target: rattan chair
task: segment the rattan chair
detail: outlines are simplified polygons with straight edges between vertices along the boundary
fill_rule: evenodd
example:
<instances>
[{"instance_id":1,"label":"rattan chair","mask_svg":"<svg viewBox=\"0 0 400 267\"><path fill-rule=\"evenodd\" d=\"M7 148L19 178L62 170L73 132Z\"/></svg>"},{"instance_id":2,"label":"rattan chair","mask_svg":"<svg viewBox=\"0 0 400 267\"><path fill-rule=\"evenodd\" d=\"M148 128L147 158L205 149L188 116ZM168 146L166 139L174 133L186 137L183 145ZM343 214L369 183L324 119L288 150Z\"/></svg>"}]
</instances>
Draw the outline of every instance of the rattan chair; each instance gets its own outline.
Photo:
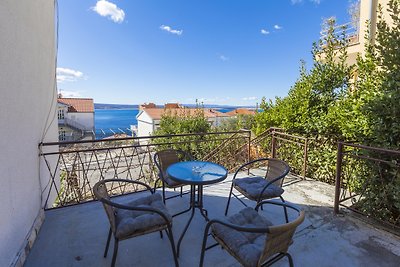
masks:
<instances>
[{"instance_id":1,"label":"rattan chair","mask_svg":"<svg viewBox=\"0 0 400 267\"><path fill-rule=\"evenodd\" d=\"M282 196L284 191L282 186L285 176L289 173L290 169L288 164L281 160L269 158L261 158L247 163L238 168L233 177L225 212L225 216L227 215L232 195L247 207L247 204L238 197L233 191L233 188L249 199L256 202L256 205L264 200L279 197L284 204L285 201ZM285 218L288 220L286 209L284 205Z\"/></svg>"},{"instance_id":2,"label":"rattan chair","mask_svg":"<svg viewBox=\"0 0 400 267\"><path fill-rule=\"evenodd\" d=\"M265 200L257 204L255 210L249 207L245 208L238 213L227 218L227 217L220 220L214 219L208 222L205 229L202 246L199 266L203 267L204 255L206 250L219 244L245 267L264 266L269 266L281 259L287 256L290 266L293 267L293 260L288 251L289 246L293 243L292 239L297 227L304 221L305 216L304 211L286 203ZM274 225L266 218L258 214L259 207L266 203L270 204L284 206L295 211L299 216L292 221L279 225ZM211 234L218 243L205 248L211 227Z\"/></svg>"},{"instance_id":3,"label":"rattan chair","mask_svg":"<svg viewBox=\"0 0 400 267\"><path fill-rule=\"evenodd\" d=\"M119 179L105 179L95 184L93 191L97 199L102 202L104 208L108 218L110 225L106 246L104 254L106 258L112 233L114 237L114 251L111 266L115 266L116 259L118 251L118 245L119 241L146 234L159 231L162 238L162 231L165 230L170 242L173 254L175 265L179 267L172 231L172 217L168 212L163 202L160 194L155 194L150 186L138 181ZM129 185L142 186L148 190L151 194L134 200L126 204L122 204L114 202L110 199L109 189L118 188L129 186ZM111 188L107 188L107 184L111 184Z\"/></svg>"},{"instance_id":4,"label":"rattan chair","mask_svg":"<svg viewBox=\"0 0 400 267\"><path fill-rule=\"evenodd\" d=\"M162 194L164 203L168 199L172 197L165 197L165 188L176 188L180 187L180 196L182 196L182 189L183 183L176 182L169 178L166 172L167 169L171 164L183 161L188 161L193 160L192 156L186 152L181 150L171 149L164 150L154 153L154 161L159 171L158 178L155 183L155 188L160 180L162 184ZM174 197L176 196L171 196Z\"/></svg>"}]
</instances>

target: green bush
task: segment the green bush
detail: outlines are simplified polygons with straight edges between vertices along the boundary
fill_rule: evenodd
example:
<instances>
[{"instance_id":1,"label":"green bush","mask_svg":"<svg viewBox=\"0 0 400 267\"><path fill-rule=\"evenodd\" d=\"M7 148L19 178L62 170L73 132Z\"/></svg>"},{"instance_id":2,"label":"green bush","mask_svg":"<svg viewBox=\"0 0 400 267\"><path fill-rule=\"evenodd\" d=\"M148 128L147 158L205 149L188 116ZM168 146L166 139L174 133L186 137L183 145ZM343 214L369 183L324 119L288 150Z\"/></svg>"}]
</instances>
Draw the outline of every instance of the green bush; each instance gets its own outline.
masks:
<instances>
[{"instance_id":1,"label":"green bush","mask_svg":"<svg viewBox=\"0 0 400 267\"><path fill-rule=\"evenodd\" d=\"M204 114L204 110L200 108L196 108L195 111L188 109L179 110L178 114L176 110L166 110L160 121L160 126L153 134L154 136L161 135L171 135L171 138L156 138L152 140L152 144L169 143L174 143L172 144L167 144L163 146L158 146L159 150L169 148L180 149L188 152L193 156L198 159L202 158L207 152L211 150L213 146L211 142L204 142L208 137L203 134L210 132L211 126ZM187 136L174 136L172 135L185 134L190 134L194 133L197 135Z\"/></svg>"},{"instance_id":2,"label":"green bush","mask_svg":"<svg viewBox=\"0 0 400 267\"><path fill-rule=\"evenodd\" d=\"M256 115L255 132L260 133L271 127L281 127L291 133L309 138L309 146L307 175L321 181L334 183L336 165L337 141L351 141L373 146L399 150L400 144L400 0L390 0L388 10L393 24L389 25L379 11L376 40L373 44L367 42L365 56L358 57L356 66L350 67L346 65L347 40L344 33L336 34L334 20L326 20L327 36L312 48L314 61L311 69L307 71L302 61L299 78L292 87L286 97L269 100L263 99L261 107L264 111ZM357 150L351 152L366 157L378 158L384 162L376 163L370 160L358 160L345 156L343 174L344 184L348 190L363 195L354 206L367 214L400 225L400 157L382 153L375 153ZM287 157L298 173L299 160L302 156L300 149L289 145L279 147L281 156Z\"/></svg>"}]
</instances>

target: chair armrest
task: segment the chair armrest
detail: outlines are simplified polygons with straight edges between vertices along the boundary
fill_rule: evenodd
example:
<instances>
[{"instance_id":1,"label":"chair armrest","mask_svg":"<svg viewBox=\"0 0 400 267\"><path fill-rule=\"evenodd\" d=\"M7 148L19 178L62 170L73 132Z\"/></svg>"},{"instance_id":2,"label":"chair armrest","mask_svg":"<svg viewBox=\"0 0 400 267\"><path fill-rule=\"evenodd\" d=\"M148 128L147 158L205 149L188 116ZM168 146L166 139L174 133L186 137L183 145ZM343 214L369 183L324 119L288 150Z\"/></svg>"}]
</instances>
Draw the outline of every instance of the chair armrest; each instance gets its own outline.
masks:
<instances>
[{"instance_id":1,"label":"chair armrest","mask_svg":"<svg viewBox=\"0 0 400 267\"><path fill-rule=\"evenodd\" d=\"M261 158L254 160L246 163L240 166L235 173L232 179L233 180L234 180L239 172L243 170L242 169L257 162L269 160L271 158Z\"/></svg>"},{"instance_id":2,"label":"chair armrest","mask_svg":"<svg viewBox=\"0 0 400 267\"><path fill-rule=\"evenodd\" d=\"M246 227L240 226L224 221L223 221L216 219L212 219L207 223L205 231L209 232L208 231L208 230L212 224L220 224L238 231L244 232L255 233L269 233L269 226L267 227L260 227L262 228L256 227Z\"/></svg>"},{"instance_id":3,"label":"chair armrest","mask_svg":"<svg viewBox=\"0 0 400 267\"><path fill-rule=\"evenodd\" d=\"M107 179L102 181L109 182L118 182L134 184L138 184L143 186L153 194L154 193L152 188L148 185L147 184L136 180L120 179L114 178L116 179ZM96 185L95 186L96 188Z\"/></svg>"},{"instance_id":4,"label":"chair armrest","mask_svg":"<svg viewBox=\"0 0 400 267\"><path fill-rule=\"evenodd\" d=\"M277 181L284 178L287 174L288 173L285 173L280 176L270 181L268 181L267 185L265 185L263 189L261 191L258 198L257 202L260 202L262 200L262 196L265 191L270 185L275 183Z\"/></svg>"},{"instance_id":5,"label":"chair armrest","mask_svg":"<svg viewBox=\"0 0 400 267\"><path fill-rule=\"evenodd\" d=\"M113 202L103 198L98 200L108 205L115 207L119 209L123 209L127 210L138 211L151 212L156 213L162 217L168 225L170 222L164 213L160 210L155 208L137 207L129 206Z\"/></svg>"},{"instance_id":6,"label":"chair armrest","mask_svg":"<svg viewBox=\"0 0 400 267\"><path fill-rule=\"evenodd\" d=\"M95 196L97 197L99 201L106 204L117 208L122 209L137 211L153 212L158 214L168 223L170 222L169 221L165 214L159 210L154 208L136 207L129 206L113 202L102 197ZM99 190L97 188L101 185L110 182L121 182L134 184L138 184L143 186L152 194L154 194L152 188L148 185L142 182L138 181L123 179L107 179L100 182L96 183L93 189L94 192L97 192Z\"/></svg>"},{"instance_id":7,"label":"chair armrest","mask_svg":"<svg viewBox=\"0 0 400 267\"><path fill-rule=\"evenodd\" d=\"M256 211L260 210L258 209L265 204L270 204L274 205L281 206L292 209L298 212L299 212L303 211L299 208L291 204L289 204L286 202L284 203L280 201L270 200L265 200L260 202L256 205L255 209Z\"/></svg>"},{"instance_id":8,"label":"chair armrest","mask_svg":"<svg viewBox=\"0 0 400 267\"><path fill-rule=\"evenodd\" d=\"M285 208L289 208L294 210L298 212L298 217L292 221L280 225L276 225L272 226L269 228L270 232L269 233L274 235L283 233L287 231L292 229L294 231L297 227L299 225L303 222L305 218L305 211L293 205L286 203L278 202L271 200L266 200L261 202L255 207L256 211L258 211L258 208L264 204L270 204L275 205L282 206Z\"/></svg>"}]
</instances>

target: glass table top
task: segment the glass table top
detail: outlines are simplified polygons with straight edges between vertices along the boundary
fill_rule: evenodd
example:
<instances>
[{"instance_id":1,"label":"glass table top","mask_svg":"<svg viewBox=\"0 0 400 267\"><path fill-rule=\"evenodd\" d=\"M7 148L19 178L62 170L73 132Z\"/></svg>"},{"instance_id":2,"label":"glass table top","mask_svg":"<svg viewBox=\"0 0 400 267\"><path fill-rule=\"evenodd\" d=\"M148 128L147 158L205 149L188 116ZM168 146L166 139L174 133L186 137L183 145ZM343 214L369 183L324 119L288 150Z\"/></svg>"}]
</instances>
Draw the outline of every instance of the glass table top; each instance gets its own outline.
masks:
<instances>
[{"instance_id":1,"label":"glass table top","mask_svg":"<svg viewBox=\"0 0 400 267\"><path fill-rule=\"evenodd\" d=\"M173 164L167 168L167 173L171 179L181 183L188 184L198 185L211 184L219 182L224 180L227 176L227 170L222 166L211 162L199 161L186 161Z\"/></svg>"}]
</instances>

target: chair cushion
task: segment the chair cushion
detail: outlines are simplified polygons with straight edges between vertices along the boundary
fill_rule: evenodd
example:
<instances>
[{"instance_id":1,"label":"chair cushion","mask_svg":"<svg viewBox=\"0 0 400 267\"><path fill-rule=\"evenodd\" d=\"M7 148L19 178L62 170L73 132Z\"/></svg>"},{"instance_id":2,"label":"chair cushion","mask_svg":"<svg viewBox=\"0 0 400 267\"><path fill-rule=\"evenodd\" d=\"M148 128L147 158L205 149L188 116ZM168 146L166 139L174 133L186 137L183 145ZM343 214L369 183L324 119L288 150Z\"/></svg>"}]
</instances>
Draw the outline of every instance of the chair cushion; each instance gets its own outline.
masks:
<instances>
[{"instance_id":1,"label":"chair cushion","mask_svg":"<svg viewBox=\"0 0 400 267\"><path fill-rule=\"evenodd\" d=\"M211 226L212 231L216 238L220 239L237 258L241 259L241 263L247 266L256 266L263 250L266 238L266 233L257 233L241 232L217 223ZM257 213L254 209L247 207L236 214L231 216L224 220L228 222L239 226L252 228L259 227L257 228L267 227L273 224Z\"/></svg>"},{"instance_id":2,"label":"chair cushion","mask_svg":"<svg viewBox=\"0 0 400 267\"><path fill-rule=\"evenodd\" d=\"M234 186L237 190L250 199L257 201L263 188L270 182L266 179L258 176L253 177L239 178L234 180ZM262 195L261 199L267 199L281 196L283 194L284 190L280 187L274 184L270 184L265 190Z\"/></svg>"},{"instance_id":3,"label":"chair cushion","mask_svg":"<svg viewBox=\"0 0 400 267\"><path fill-rule=\"evenodd\" d=\"M164 172L163 178L165 179L163 179L160 177L165 183L165 186L168 187L175 187L182 186L183 184L179 182L177 182L173 180L165 173Z\"/></svg>"},{"instance_id":4,"label":"chair cushion","mask_svg":"<svg viewBox=\"0 0 400 267\"><path fill-rule=\"evenodd\" d=\"M151 230L167 224L163 218L159 214L150 212L142 211L135 211L123 209L116 209L116 232L115 234L117 238L122 239L128 237L132 235L139 235L151 231ZM151 195L134 200L129 202L125 204L126 206L152 208L160 210L167 217L169 222L172 222L172 216L168 212L166 207L163 203L162 198L160 194L151 194Z\"/></svg>"}]
</instances>

